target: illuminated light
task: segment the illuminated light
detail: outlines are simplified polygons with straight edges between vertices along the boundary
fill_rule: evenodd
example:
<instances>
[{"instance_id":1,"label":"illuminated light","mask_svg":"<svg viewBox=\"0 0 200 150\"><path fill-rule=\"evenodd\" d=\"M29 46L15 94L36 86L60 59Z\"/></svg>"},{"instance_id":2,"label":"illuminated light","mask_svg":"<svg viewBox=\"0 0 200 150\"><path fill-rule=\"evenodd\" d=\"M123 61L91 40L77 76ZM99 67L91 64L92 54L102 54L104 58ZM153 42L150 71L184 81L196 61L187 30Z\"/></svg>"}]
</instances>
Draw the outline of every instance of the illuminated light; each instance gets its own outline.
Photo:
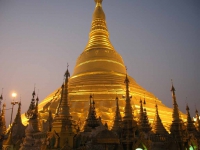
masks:
<instances>
[{"instance_id":1,"label":"illuminated light","mask_svg":"<svg viewBox=\"0 0 200 150\"><path fill-rule=\"evenodd\" d=\"M190 150L194 150L194 149L191 145L189 149Z\"/></svg>"},{"instance_id":2,"label":"illuminated light","mask_svg":"<svg viewBox=\"0 0 200 150\"><path fill-rule=\"evenodd\" d=\"M12 96L14 99L17 95L17 93L13 92L12 95Z\"/></svg>"},{"instance_id":3,"label":"illuminated light","mask_svg":"<svg viewBox=\"0 0 200 150\"><path fill-rule=\"evenodd\" d=\"M136 150L144 150L141 148L136 148Z\"/></svg>"}]
</instances>

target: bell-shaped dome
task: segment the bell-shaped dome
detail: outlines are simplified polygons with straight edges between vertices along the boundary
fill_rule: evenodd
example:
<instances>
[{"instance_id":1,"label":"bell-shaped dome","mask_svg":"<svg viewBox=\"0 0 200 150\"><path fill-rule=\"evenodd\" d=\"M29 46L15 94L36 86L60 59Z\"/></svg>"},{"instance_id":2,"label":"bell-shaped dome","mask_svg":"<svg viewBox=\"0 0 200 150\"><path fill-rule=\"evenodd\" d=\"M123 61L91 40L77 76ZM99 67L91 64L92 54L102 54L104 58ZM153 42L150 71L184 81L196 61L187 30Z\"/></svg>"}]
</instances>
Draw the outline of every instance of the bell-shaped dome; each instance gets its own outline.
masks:
<instances>
[{"instance_id":1,"label":"bell-shaped dome","mask_svg":"<svg viewBox=\"0 0 200 150\"><path fill-rule=\"evenodd\" d=\"M109 34L106 23L106 18L104 12L102 8L102 0L95 0L96 4L93 16L89 38L88 42L85 48L81 54L77 59L73 74L69 80L69 92L70 110L71 114L75 120L82 119L81 121L84 121L87 115L88 105L88 97L91 93L94 95L97 117L101 116L103 122L107 122L108 126L111 127L113 123L113 120L115 112L115 98L117 93L119 100L119 108L120 112L124 112L125 100L121 98L125 93L125 87L124 80L126 76L126 68L123 60L121 56L117 52L111 43L109 38ZM132 95L131 105L135 111L135 115L137 115L137 109L139 104L139 100L145 93L145 97L147 102L146 108L149 115L150 121L152 121L154 117L155 111L154 104L155 100L155 96L140 86L132 77L128 76L130 81L129 86L130 95ZM48 112L45 110L51 109L53 114L60 97L60 90L56 90L55 92L51 94L40 103L39 107L41 111L41 118L47 118ZM161 108L160 114L161 118L165 118L162 124L167 124L171 123L172 119L167 116L171 116L172 109L167 107L159 100L156 101L159 106L160 110Z\"/></svg>"}]
</instances>

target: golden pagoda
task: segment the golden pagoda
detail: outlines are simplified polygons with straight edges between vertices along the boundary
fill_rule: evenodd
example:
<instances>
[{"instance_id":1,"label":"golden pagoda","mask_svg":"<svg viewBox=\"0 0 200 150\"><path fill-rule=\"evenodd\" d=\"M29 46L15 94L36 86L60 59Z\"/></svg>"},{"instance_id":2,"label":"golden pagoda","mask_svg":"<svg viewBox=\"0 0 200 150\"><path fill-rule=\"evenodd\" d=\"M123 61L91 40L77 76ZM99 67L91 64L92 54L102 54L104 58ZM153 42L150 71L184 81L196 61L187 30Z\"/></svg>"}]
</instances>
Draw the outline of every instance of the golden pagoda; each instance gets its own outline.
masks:
<instances>
[{"instance_id":1,"label":"golden pagoda","mask_svg":"<svg viewBox=\"0 0 200 150\"><path fill-rule=\"evenodd\" d=\"M119 98L119 108L120 112L124 112L125 101L122 97L125 91L124 79L126 75L126 68L123 60L121 56L115 49L111 43L109 38L109 34L106 21L106 17L102 7L102 0L95 0L95 4L96 3L92 19L91 28L89 35L89 39L87 45L83 51L77 59L73 74L69 80L69 96L70 110L71 114L75 120L81 120L83 123L87 116L87 111L89 108L88 101L88 97L91 93L95 102L96 106L97 116L101 116L103 122L107 122L108 126L111 128L113 124L113 119L115 115L116 103L115 99L117 95ZM146 103L147 101L146 110L148 113L150 123L151 121L152 123L155 115L155 95L147 91L136 82L133 78L128 75L130 81L129 86L130 93L132 96L131 106L137 110L134 114L135 116L139 116L139 109L140 99L145 93ZM46 120L50 109L54 115L58 104L61 93L61 88L59 88L45 98L39 105L40 117L44 120ZM156 99L156 102L159 107L159 114L165 127L166 126L167 128L172 121L171 115L172 117L172 109L167 107L158 99ZM185 115L181 113L183 116L185 119ZM25 123L25 119L23 122Z\"/></svg>"}]
</instances>

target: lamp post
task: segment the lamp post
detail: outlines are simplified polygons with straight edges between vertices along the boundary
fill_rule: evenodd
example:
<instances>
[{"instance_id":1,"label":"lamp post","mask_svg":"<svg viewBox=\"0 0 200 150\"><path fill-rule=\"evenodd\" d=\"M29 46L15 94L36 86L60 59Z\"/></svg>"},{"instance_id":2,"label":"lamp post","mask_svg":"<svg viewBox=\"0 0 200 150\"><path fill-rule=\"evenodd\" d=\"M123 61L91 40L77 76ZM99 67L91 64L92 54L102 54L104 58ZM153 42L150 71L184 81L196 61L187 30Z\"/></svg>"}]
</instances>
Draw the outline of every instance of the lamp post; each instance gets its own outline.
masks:
<instances>
[{"instance_id":1,"label":"lamp post","mask_svg":"<svg viewBox=\"0 0 200 150\"><path fill-rule=\"evenodd\" d=\"M18 95L16 93L12 93L13 101L11 103L12 107L11 110L12 108L11 113L11 115L10 126L12 122L13 110L15 104L19 104L17 103L19 102L15 101L15 97Z\"/></svg>"}]
</instances>

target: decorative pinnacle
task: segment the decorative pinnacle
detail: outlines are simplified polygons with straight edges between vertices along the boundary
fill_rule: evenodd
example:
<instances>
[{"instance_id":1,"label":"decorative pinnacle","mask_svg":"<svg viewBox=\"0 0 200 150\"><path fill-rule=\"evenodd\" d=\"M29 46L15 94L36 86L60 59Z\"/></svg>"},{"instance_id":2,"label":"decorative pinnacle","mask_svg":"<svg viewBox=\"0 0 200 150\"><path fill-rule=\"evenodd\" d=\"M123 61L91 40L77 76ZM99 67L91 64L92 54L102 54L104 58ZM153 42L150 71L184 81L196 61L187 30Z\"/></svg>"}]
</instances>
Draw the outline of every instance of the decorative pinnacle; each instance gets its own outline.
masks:
<instances>
[{"instance_id":1,"label":"decorative pinnacle","mask_svg":"<svg viewBox=\"0 0 200 150\"><path fill-rule=\"evenodd\" d=\"M186 108L186 110L189 111L189 107L187 103Z\"/></svg>"},{"instance_id":2,"label":"decorative pinnacle","mask_svg":"<svg viewBox=\"0 0 200 150\"><path fill-rule=\"evenodd\" d=\"M175 87L174 89L172 78L171 80L172 85L171 90L171 91L175 91Z\"/></svg>"},{"instance_id":3,"label":"decorative pinnacle","mask_svg":"<svg viewBox=\"0 0 200 150\"><path fill-rule=\"evenodd\" d=\"M143 104L146 105L146 103L145 98Z\"/></svg>"},{"instance_id":4,"label":"decorative pinnacle","mask_svg":"<svg viewBox=\"0 0 200 150\"><path fill-rule=\"evenodd\" d=\"M104 0L94 0L96 4L98 3L102 4L102 1Z\"/></svg>"},{"instance_id":5,"label":"decorative pinnacle","mask_svg":"<svg viewBox=\"0 0 200 150\"><path fill-rule=\"evenodd\" d=\"M142 104L142 101L140 97L140 104Z\"/></svg>"},{"instance_id":6,"label":"decorative pinnacle","mask_svg":"<svg viewBox=\"0 0 200 150\"><path fill-rule=\"evenodd\" d=\"M38 96L37 96L36 100L38 103L39 99Z\"/></svg>"},{"instance_id":7,"label":"decorative pinnacle","mask_svg":"<svg viewBox=\"0 0 200 150\"><path fill-rule=\"evenodd\" d=\"M67 62L67 71L66 71L64 76L67 78L70 77L70 72L69 74L68 68L69 66Z\"/></svg>"},{"instance_id":8,"label":"decorative pinnacle","mask_svg":"<svg viewBox=\"0 0 200 150\"><path fill-rule=\"evenodd\" d=\"M144 95L144 100L143 104L145 105L146 104L145 97L145 92Z\"/></svg>"},{"instance_id":9,"label":"decorative pinnacle","mask_svg":"<svg viewBox=\"0 0 200 150\"><path fill-rule=\"evenodd\" d=\"M126 77L124 83L127 83L128 85L129 81L127 73L127 67L125 65L126 71Z\"/></svg>"},{"instance_id":10,"label":"decorative pinnacle","mask_svg":"<svg viewBox=\"0 0 200 150\"><path fill-rule=\"evenodd\" d=\"M0 100L3 100L3 87L2 89L2 93L0 97Z\"/></svg>"},{"instance_id":11,"label":"decorative pinnacle","mask_svg":"<svg viewBox=\"0 0 200 150\"><path fill-rule=\"evenodd\" d=\"M90 107L92 104L92 99L93 97L91 93L89 97L90 101Z\"/></svg>"},{"instance_id":12,"label":"decorative pinnacle","mask_svg":"<svg viewBox=\"0 0 200 150\"><path fill-rule=\"evenodd\" d=\"M34 100L34 98L35 94L36 96L35 91L35 83L34 86L34 90L32 94Z\"/></svg>"}]
</instances>

